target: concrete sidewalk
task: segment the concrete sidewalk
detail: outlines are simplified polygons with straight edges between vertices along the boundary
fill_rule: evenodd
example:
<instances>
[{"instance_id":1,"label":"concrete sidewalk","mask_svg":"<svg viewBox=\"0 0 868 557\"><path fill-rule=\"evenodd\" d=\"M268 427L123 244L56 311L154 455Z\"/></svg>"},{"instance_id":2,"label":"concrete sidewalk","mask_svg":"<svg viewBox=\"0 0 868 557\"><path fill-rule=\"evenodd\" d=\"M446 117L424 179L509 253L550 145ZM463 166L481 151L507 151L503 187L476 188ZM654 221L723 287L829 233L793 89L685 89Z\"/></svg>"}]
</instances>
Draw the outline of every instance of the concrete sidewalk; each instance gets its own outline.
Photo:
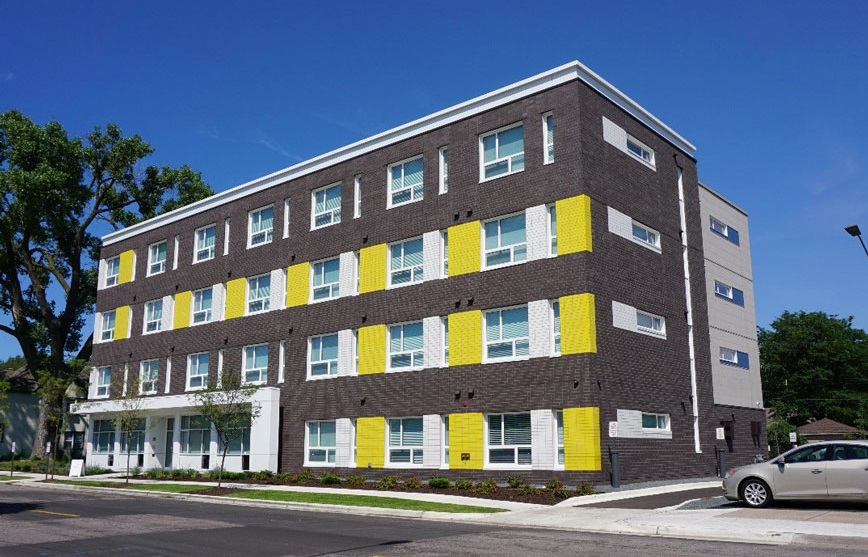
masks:
<instances>
[{"instance_id":1,"label":"concrete sidewalk","mask_svg":"<svg viewBox=\"0 0 868 557\"><path fill-rule=\"evenodd\" d=\"M864 546L868 536L868 508L852 510L832 507L751 509L736 505L685 511L680 506L651 509L593 508L589 504L720 486L719 480L671 484L631 490L628 485L621 490L568 499L554 506L536 505L476 498L457 495L397 492L359 491L359 495L413 499L500 508L509 512L486 514L466 514L299 503L258 501L227 497L215 497L202 495L131 491L129 495L168 497L214 503L284 508L288 509L448 521L453 520L501 526L540 528L585 532L653 536L750 543L777 544L812 543L841 546ZM242 489L260 489L347 494L349 490L339 488L237 484L229 482L223 486ZM65 489L91 489L115 491L110 488L41 484L45 487ZM42 477L18 480L39 486ZM213 486L212 482L182 482ZM146 480L134 480L135 483L160 483ZM112 477L88 477L87 481Z\"/></svg>"}]
</instances>

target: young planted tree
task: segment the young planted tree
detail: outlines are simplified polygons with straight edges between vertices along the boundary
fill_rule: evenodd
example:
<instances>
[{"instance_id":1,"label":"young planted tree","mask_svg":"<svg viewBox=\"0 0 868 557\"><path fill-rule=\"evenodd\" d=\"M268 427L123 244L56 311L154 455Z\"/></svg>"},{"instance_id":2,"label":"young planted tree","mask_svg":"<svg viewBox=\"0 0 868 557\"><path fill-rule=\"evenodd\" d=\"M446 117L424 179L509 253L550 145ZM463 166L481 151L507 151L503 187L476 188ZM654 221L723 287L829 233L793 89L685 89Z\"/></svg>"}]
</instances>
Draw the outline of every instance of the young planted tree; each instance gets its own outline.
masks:
<instances>
[{"instance_id":1,"label":"young planted tree","mask_svg":"<svg viewBox=\"0 0 868 557\"><path fill-rule=\"evenodd\" d=\"M236 438L260 416L261 405L253 401L258 386L243 383L241 373L225 369L219 373L219 380L216 385L209 383L207 387L193 393L194 409L206 420L212 423L216 432L221 453L221 460L218 472L218 487L221 487L226 456L232 441Z\"/></svg>"},{"instance_id":2,"label":"young planted tree","mask_svg":"<svg viewBox=\"0 0 868 557\"><path fill-rule=\"evenodd\" d=\"M126 472L125 483L129 484L131 455L134 448L141 447L144 443L145 418L144 405L146 399L138 395L138 385L128 385L125 395L119 400L120 410L114 417L112 421L116 429L120 431L122 443L122 450L126 455Z\"/></svg>"}]
</instances>

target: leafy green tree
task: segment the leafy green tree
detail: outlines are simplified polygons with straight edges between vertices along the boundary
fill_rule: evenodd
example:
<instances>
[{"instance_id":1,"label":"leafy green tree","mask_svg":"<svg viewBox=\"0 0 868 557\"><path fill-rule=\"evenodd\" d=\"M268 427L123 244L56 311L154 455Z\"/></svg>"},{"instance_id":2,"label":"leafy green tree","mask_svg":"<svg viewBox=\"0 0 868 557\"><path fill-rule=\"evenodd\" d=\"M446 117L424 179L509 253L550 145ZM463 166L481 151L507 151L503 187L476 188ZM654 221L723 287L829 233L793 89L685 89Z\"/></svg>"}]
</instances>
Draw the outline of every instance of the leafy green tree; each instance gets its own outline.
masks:
<instances>
[{"instance_id":1,"label":"leafy green tree","mask_svg":"<svg viewBox=\"0 0 868 557\"><path fill-rule=\"evenodd\" d=\"M118 126L97 127L84 138L70 137L58 121L39 126L17 110L0 113L0 314L7 317L0 330L16 339L29 369L39 376L55 378L69 386L77 370L70 358L82 343L84 321L93 310L97 288L97 265L101 233L133 224L213 194L197 172L184 165L179 168L143 166L142 161L154 151L138 134L126 138ZM45 442L57 437L50 419L63 400L55 393L42 396L33 456L43 456Z\"/></svg>"},{"instance_id":2,"label":"leafy green tree","mask_svg":"<svg viewBox=\"0 0 868 557\"><path fill-rule=\"evenodd\" d=\"M820 312L785 312L771 323L770 329L758 328L762 381L766 406L774 409L776 416L793 425L804 425L810 418L819 419L826 417L847 424L866 429L868 416L868 333L852 326L852 317L844 318Z\"/></svg>"},{"instance_id":3,"label":"leafy green tree","mask_svg":"<svg viewBox=\"0 0 868 557\"><path fill-rule=\"evenodd\" d=\"M19 368L26 363L23 356L11 356L5 360L0 361L0 370L14 370Z\"/></svg>"}]
</instances>

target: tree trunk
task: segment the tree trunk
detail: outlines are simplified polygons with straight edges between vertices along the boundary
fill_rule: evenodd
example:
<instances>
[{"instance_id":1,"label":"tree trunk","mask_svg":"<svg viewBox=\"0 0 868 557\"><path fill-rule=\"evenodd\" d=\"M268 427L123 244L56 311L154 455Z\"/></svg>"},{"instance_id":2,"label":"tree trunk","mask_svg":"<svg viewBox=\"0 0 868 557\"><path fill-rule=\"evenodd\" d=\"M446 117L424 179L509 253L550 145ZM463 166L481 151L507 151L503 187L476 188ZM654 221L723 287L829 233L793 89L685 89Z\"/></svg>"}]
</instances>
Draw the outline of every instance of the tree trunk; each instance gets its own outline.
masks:
<instances>
[{"instance_id":1,"label":"tree trunk","mask_svg":"<svg viewBox=\"0 0 868 557\"><path fill-rule=\"evenodd\" d=\"M43 459L48 456L45 451L45 447L46 443L55 437L53 430L53 421L50 417L53 415L52 402L49 397L44 396L40 399L39 410L39 414L36 426L34 441L31 452L31 458L36 458Z\"/></svg>"}]
</instances>

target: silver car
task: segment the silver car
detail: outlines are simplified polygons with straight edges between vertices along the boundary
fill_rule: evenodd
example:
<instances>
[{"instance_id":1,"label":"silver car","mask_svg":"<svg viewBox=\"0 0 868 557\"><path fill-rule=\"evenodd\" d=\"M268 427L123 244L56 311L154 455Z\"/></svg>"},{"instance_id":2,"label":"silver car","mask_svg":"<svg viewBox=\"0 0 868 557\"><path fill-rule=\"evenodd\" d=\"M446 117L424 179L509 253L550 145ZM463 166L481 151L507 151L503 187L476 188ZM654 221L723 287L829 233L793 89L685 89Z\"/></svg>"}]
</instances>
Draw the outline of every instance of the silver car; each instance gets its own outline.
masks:
<instances>
[{"instance_id":1,"label":"silver car","mask_svg":"<svg viewBox=\"0 0 868 557\"><path fill-rule=\"evenodd\" d=\"M740 500L752 508L765 507L774 500L827 500L868 501L868 441L824 441L795 448L767 462L734 468L726 473L723 482L724 496L730 500Z\"/></svg>"}]
</instances>

